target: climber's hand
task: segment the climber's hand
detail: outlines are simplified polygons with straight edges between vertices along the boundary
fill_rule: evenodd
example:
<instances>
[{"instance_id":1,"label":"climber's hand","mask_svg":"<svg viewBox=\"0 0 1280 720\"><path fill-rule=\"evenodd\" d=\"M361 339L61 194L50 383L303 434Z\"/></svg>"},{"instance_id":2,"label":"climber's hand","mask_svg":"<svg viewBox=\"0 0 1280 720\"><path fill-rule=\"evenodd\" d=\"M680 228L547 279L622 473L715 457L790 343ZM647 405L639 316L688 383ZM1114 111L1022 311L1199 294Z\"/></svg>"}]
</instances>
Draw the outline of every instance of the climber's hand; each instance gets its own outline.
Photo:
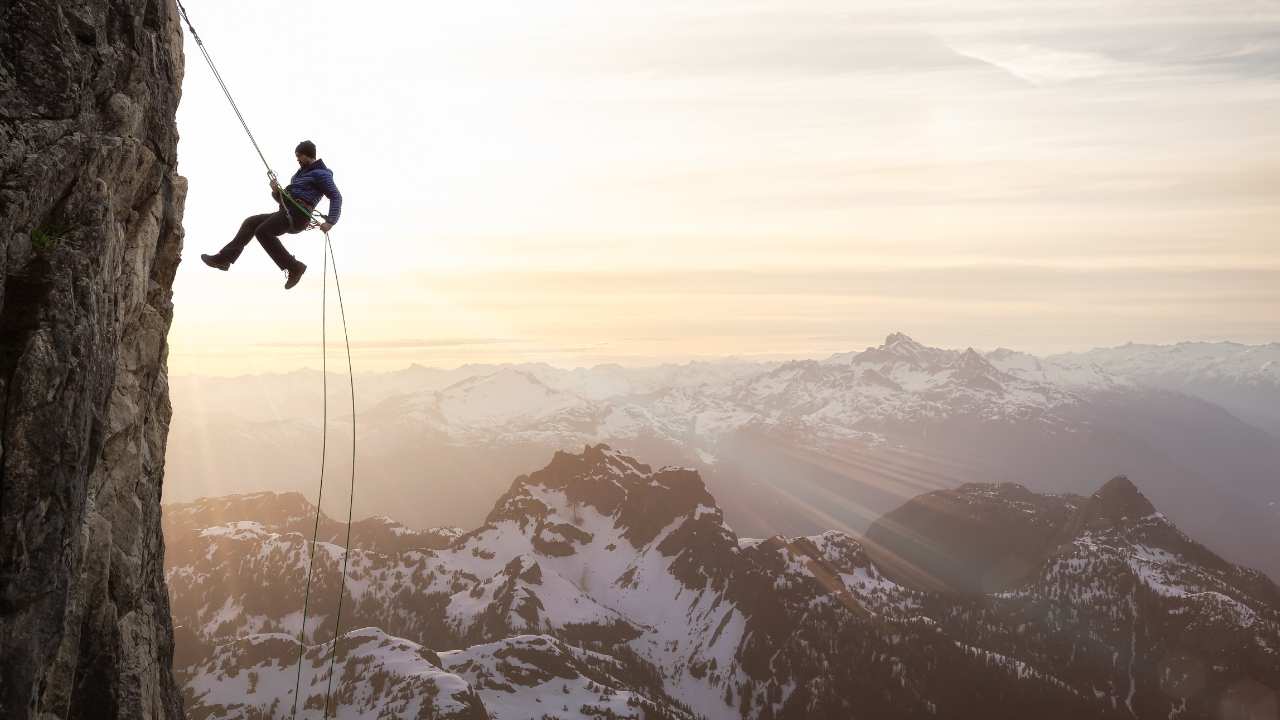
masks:
<instances>
[{"instance_id":1,"label":"climber's hand","mask_svg":"<svg viewBox=\"0 0 1280 720\"><path fill-rule=\"evenodd\" d=\"M322 222L319 227L322 231L327 232L333 227L332 223L326 222Z\"/></svg>"},{"instance_id":2,"label":"climber's hand","mask_svg":"<svg viewBox=\"0 0 1280 720\"><path fill-rule=\"evenodd\" d=\"M280 186L276 179L272 178L270 181L271 190L275 191L280 191Z\"/></svg>"}]
</instances>

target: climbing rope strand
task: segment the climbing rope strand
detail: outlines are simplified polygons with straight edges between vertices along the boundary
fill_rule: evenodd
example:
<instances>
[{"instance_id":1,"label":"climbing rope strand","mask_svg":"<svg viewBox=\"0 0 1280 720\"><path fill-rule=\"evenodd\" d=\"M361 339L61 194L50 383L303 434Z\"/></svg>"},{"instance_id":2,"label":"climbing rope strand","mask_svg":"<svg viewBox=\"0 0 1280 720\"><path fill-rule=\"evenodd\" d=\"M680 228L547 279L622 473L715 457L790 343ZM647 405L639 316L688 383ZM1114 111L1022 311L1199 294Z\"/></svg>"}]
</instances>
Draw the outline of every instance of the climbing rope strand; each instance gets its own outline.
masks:
<instances>
[{"instance_id":1,"label":"climbing rope strand","mask_svg":"<svg viewBox=\"0 0 1280 720\"><path fill-rule=\"evenodd\" d=\"M329 719L329 704L340 637L340 624L348 570L356 472L356 410L354 380L349 337L338 271L332 245L327 231L323 231L328 257L333 266L335 284L342 322L350 388L352 429L350 490L340 589L334 627L334 638L329 671L328 686L326 693L324 719Z\"/></svg>"},{"instance_id":2,"label":"climbing rope strand","mask_svg":"<svg viewBox=\"0 0 1280 720\"><path fill-rule=\"evenodd\" d=\"M269 177L276 177L251 131L245 119L218 70L211 56L190 20L186 10L181 1L177 0L177 4L180 14L220 87L268 172Z\"/></svg>"},{"instance_id":3,"label":"climbing rope strand","mask_svg":"<svg viewBox=\"0 0 1280 720\"><path fill-rule=\"evenodd\" d=\"M351 473L347 526L344 548L341 581L335 620L334 638L324 708L324 718L329 718L333 678L340 637L340 625L348 568L356 472L356 431L354 378L348 331L336 262L328 232L323 230L325 239L324 266L322 273L322 385L323 400L322 442L319 489L304 596L303 616L299 636L299 656L295 684L292 717L296 717L303 661L305 657L305 637L318 536L327 448L327 272L329 262L333 262L334 276L342 322L348 367L352 418ZM275 182L278 178L266 158L208 51L191 21L181 0L176 0L180 14L209 68L263 164L270 179ZM328 221L328 217L317 210L304 207L283 188L278 188L281 212L290 213L286 203L292 205L308 217L307 229Z\"/></svg>"},{"instance_id":4,"label":"climbing rope strand","mask_svg":"<svg viewBox=\"0 0 1280 720\"><path fill-rule=\"evenodd\" d=\"M327 285L328 255L322 252L322 341L322 442L319 477L319 490L316 502L316 512L304 593L304 605L299 638L299 653L291 718L296 718L302 670L306 646L305 642L309 605L309 598L315 561L324 484L327 452Z\"/></svg>"},{"instance_id":5,"label":"climbing rope strand","mask_svg":"<svg viewBox=\"0 0 1280 720\"><path fill-rule=\"evenodd\" d=\"M180 0L176 0L181 16L211 71L267 171L268 176L275 181L278 176L271 167L227 86L202 40L190 20L185 7ZM318 210L305 208L282 188L279 192L282 199L281 209L286 211L284 199L310 217L310 227L315 226L317 218L327 222L329 218Z\"/></svg>"}]
</instances>

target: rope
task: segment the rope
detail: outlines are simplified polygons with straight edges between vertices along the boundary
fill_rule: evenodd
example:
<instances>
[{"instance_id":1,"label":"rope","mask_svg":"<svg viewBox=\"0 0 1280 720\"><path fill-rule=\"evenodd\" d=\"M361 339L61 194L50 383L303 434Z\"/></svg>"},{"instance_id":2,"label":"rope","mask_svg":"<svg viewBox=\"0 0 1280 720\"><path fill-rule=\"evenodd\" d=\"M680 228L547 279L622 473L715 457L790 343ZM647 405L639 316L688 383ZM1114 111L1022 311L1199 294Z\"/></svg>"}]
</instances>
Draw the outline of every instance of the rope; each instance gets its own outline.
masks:
<instances>
[{"instance_id":1,"label":"rope","mask_svg":"<svg viewBox=\"0 0 1280 720\"><path fill-rule=\"evenodd\" d=\"M324 266L322 272L322 387L323 399L322 442L319 487L304 597L304 606L299 638L299 655L291 717L296 717L302 669L305 653L306 628L318 537L327 450L327 284L328 264L332 262L342 322L348 367L352 417L351 473L348 514L338 606L335 617L334 636L324 708L324 719L329 719L334 671L340 637L340 624L347 579L356 472L356 431L354 378L348 331L335 256L328 232L322 229L325 240ZM207 49L191 21L181 0L175 0L182 18L221 89L273 182L277 180L277 175L271 167ZM281 211L288 214L287 201L308 217L307 230L328 221L328 217L317 210L303 206L283 188L278 188Z\"/></svg>"},{"instance_id":2,"label":"rope","mask_svg":"<svg viewBox=\"0 0 1280 720\"><path fill-rule=\"evenodd\" d=\"M324 718L329 718L329 703L332 690L334 668L337 656L340 637L340 624L348 570L349 555L356 472L356 412L354 380L349 338L336 260L328 232L323 230L329 260L333 265L333 272L342 320L349 375L352 420L351 473L349 501L341 580L335 623L334 636L326 695Z\"/></svg>"},{"instance_id":3,"label":"rope","mask_svg":"<svg viewBox=\"0 0 1280 720\"><path fill-rule=\"evenodd\" d=\"M176 0L181 16L211 71L267 171L269 178L274 181L279 178L271 167L227 86L202 40L190 20L185 7L180 0ZM316 217L328 222L328 217L317 210L304 207L286 192L284 188L279 188L281 210L287 213L284 201L285 199L311 218L307 229L317 226Z\"/></svg>"},{"instance_id":4,"label":"rope","mask_svg":"<svg viewBox=\"0 0 1280 720\"><path fill-rule=\"evenodd\" d=\"M316 505L316 515L304 593L304 605L302 621L299 637L299 653L291 718L296 718L297 706L300 693L300 685L302 669L305 653L306 626L309 608L309 599L313 573L320 518L320 509L323 491L327 451L327 287L328 254L321 254L324 261L322 268L322 405L322 443L319 478L319 489Z\"/></svg>"},{"instance_id":5,"label":"rope","mask_svg":"<svg viewBox=\"0 0 1280 720\"><path fill-rule=\"evenodd\" d=\"M322 359L323 417L320 486L304 596L304 608L299 640L299 652L291 717L296 717L302 669L305 653L305 636L309 605L309 598L317 545L320 513L320 503L323 493L325 461L327 450L327 280L329 264L332 263L341 316L348 367L352 422L351 473L348 512L338 604L335 616L334 634L325 699L324 719L329 718L333 679L340 638L340 626L348 569L356 471L356 412L353 366L350 348L349 336L336 261L328 231L322 231L325 239L322 270Z\"/></svg>"},{"instance_id":6,"label":"rope","mask_svg":"<svg viewBox=\"0 0 1280 720\"><path fill-rule=\"evenodd\" d=\"M187 12L181 1L177 0L177 5L181 15L209 67L254 147L267 170L270 177L276 177L252 133L243 115L234 100L227 86L224 82L202 40L189 19Z\"/></svg>"}]
</instances>

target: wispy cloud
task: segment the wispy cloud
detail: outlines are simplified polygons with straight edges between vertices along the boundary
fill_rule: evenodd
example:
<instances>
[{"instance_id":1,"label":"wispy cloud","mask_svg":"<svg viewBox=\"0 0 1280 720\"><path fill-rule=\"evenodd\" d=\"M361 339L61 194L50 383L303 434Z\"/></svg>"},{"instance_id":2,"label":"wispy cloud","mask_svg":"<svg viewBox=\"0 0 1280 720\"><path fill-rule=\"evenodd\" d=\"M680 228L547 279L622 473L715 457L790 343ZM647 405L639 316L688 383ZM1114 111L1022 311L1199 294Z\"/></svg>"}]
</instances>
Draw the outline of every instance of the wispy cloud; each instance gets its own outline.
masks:
<instances>
[{"instance_id":1,"label":"wispy cloud","mask_svg":"<svg viewBox=\"0 0 1280 720\"><path fill-rule=\"evenodd\" d=\"M1014 44L988 43L984 44L961 45L955 48L956 52L991 64L1033 84L1040 85L1111 76L1133 75L1139 68L1110 59L1102 54L1059 50L1024 43Z\"/></svg>"}]
</instances>

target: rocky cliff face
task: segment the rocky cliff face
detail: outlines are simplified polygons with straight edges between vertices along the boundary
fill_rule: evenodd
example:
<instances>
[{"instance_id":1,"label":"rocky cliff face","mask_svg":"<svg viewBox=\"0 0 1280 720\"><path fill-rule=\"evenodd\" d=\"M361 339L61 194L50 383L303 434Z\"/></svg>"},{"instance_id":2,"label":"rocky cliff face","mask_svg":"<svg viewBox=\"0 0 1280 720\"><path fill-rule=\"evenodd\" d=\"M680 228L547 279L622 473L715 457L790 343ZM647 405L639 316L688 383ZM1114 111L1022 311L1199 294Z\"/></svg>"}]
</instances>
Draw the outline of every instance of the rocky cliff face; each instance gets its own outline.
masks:
<instances>
[{"instance_id":1,"label":"rocky cliff face","mask_svg":"<svg viewBox=\"0 0 1280 720\"><path fill-rule=\"evenodd\" d=\"M170 0L0 0L0 325L0 718L178 718L181 704L170 671L173 640L163 569L160 499L170 409L166 373L166 335L172 317L171 286L180 255L185 181L176 174L176 111L183 68L180 27Z\"/></svg>"}]
</instances>

